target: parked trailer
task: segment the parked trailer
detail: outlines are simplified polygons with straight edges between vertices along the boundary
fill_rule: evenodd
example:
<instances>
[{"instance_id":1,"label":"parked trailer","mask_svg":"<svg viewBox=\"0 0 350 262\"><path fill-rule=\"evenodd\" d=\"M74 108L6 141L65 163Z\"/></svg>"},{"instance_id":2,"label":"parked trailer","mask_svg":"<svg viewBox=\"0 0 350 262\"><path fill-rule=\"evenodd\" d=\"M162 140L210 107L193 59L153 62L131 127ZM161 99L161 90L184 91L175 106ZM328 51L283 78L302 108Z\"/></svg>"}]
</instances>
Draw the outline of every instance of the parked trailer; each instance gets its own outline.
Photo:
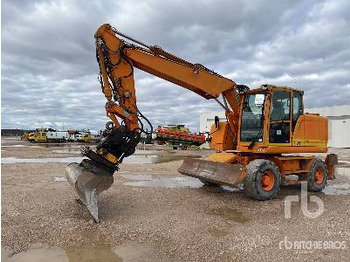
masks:
<instances>
[{"instance_id":1,"label":"parked trailer","mask_svg":"<svg viewBox=\"0 0 350 262\"><path fill-rule=\"evenodd\" d=\"M179 147L184 150L185 150L190 146L194 145L195 146L199 146L205 143L205 136L201 134L190 133L188 128L183 125L179 125L175 126L167 126L163 127L159 126L156 130L156 140L158 144L161 144L168 143L172 145L175 150Z\"/></svg>"},{"instance_id":2,"label":"parked trailer","mask_svg":"<svg viewBox=\"0 0 350 262\"><path fill-rule=\"evenodd\" d=\"M65 131L54 131L56 132L51 131L46 133L48 143L49 142L64 142L69 140L69 133Z\"/></svg>"}]
</instances>

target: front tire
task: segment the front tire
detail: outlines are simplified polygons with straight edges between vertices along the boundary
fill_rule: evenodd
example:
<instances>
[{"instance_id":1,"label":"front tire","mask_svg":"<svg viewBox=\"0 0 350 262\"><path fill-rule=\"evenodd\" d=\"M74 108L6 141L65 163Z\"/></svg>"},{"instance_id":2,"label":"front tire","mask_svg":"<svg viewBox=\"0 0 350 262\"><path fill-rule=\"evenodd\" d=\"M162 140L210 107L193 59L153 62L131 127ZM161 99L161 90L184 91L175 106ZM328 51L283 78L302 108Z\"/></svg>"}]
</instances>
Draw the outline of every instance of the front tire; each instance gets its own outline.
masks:
<instances>
[{"instance_id":1,"label":"front tire","mask_svg":"<svg viewBox=\"0 0 350 262\"><path fill-rule=\"evenodd\" d=\"M280 187L281 181L280 173L278 167L271 161L263 159L257 159L250 162L247 167L247 171L246 176L244 182L244 188L246 195L254 199L259 200L267 200L271 199L275 197Z\"/></svg>"}]
</instances>

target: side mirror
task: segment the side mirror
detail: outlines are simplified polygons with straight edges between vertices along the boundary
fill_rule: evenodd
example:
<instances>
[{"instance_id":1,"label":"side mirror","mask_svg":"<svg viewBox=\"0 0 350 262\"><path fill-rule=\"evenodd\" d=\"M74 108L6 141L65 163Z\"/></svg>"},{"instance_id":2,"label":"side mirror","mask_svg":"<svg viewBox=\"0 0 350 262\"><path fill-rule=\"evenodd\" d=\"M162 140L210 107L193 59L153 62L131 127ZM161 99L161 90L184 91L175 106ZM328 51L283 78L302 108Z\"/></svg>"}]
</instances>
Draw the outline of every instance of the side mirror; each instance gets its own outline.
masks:
<instances>
[{"instance_id":1,"label":"side mirror","mask_svg":"<svg viewBox=\"0 0 350 262\"><path fill-rule=\"evenodd\" d=\"M215 116L214 121L216 129L220 128L219 127L219 117L217 116Z\"/></svg>"}]
</instances>

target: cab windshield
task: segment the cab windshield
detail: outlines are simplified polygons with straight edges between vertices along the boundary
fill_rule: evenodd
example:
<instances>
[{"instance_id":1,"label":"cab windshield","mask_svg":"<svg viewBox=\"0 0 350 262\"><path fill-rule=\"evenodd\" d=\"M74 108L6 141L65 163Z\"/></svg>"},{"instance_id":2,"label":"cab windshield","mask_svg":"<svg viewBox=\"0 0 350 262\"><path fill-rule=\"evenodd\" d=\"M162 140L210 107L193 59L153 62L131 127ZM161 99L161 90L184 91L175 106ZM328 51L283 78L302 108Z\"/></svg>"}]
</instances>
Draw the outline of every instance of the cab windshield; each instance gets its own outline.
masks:
<instances>
[{"instance_id":1,"label":"cab windshield","mask_svg":"<svg viewBox=\"0 0 350 262\"><path fill-rule=\"evenodd\" d=\"M240 140L243 142L252 142L250 141L262 142L263 134L263 115L266 95L261 93L261 94L257 93L257 94L246 95L244 99L243 109L242 114L242 120L241 125Z\"/></svg>"}]
</instances>

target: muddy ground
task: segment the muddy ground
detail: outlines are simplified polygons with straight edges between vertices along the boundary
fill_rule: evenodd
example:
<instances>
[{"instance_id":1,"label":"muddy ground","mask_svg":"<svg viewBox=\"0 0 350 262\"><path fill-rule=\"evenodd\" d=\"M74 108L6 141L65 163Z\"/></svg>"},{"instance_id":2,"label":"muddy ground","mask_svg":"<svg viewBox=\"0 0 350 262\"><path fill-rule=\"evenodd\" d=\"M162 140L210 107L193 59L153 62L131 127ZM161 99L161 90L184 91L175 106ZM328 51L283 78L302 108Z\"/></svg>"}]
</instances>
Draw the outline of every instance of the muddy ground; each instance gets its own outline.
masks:
<instances>
[{"instance_id":1,"label":"muddy ground","mask_svg":"<svg viewBox=\"0 0 350 262\"><path fill-rule=\"evenodd\" d=\"M64 178L66 165L72 160L79 161L79 144L43 145L33 144L13 138L2 138L1 191L2 261L296 261L348 261L350 254L350 149L332 150L337 153L341 162L337 170L338 178L334 181L330 181L324 192L308 194L321 198L325 210L318 218L308 218L302 212L300 202L292 203L291 219L285 219L285 197L290 196L300 196L300 188L282 188L275 199L263 202L255 201L247 198L242 190L233 190L229 188L204 188L199 180L181 176L176 170L181 164L181 159L186 155L200 157L211 153L205 150L174 151L160 146L147 146L144 152L142 145L135 156L121 166L120 172L114 175L115 181L111 188L100 196L99 203L101 223L97 224L93 222L88 212L75 201L76 196L69 184ZM309 203L308 208L315 211L318 206L314 203Z\"/></svg>"}]
</instances>

